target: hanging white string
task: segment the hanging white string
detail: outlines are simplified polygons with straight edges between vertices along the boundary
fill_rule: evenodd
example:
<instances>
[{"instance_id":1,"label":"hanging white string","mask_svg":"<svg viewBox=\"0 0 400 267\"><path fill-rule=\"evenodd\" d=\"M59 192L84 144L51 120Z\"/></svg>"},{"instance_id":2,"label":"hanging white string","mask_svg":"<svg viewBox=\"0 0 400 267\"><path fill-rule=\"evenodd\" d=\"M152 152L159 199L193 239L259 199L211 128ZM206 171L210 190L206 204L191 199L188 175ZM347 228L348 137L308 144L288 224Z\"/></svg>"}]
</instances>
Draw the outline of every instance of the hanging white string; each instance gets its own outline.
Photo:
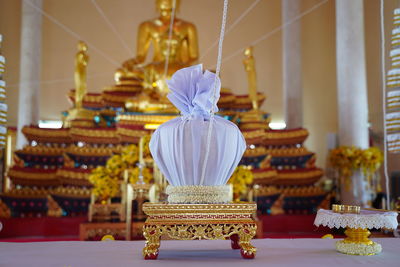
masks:
<instances>
[{"instance_id":1,"label":"hanging white string","mask_svg":"<svg viewBox=\"0 0 400 267\"><path fill-rule=\"evenodd\" d=\"M255 0L232 24L228 27L225 33L225 36L238 25L241 20L261 1L262 0ZM207 48L203 53L199 60L201 62L204 57L218 44L219 40L219 38L217 38L212 44L212 45Z\"/></svg>"},{"instance_id":2,"label":"hanging white string","mask_svg":"<svg viewBox=\"0 0 400 267\"><path fill-rule=\"evenodd\" d=\"M165 63L164 68L164 74L163 79L167 79L169 61L170 51L171 42L173 30L173 26L175 17L176 4L176 0L173 0L169 27L168 37L167 50Z\"/></svg>"},{"instance_id":3,"label":"hanging white string","mask_svg":"<svg viewBox=\"0 0 400 267\"><path fill-rule=\"evenodd\" d=\"M303 12L299 14L299 15L288 21L282 25L267 33L250 43L251 46L255 46L261 42L267 39L287 26L307 15L315 10L324 4L328 2L328 0L324 0L322 1ZM242 53L249 45L246 45L246 46L239 49L234 52L223 59L222 62L225 62ZM211 68L215 68L215 64L214 66Z\"/></svg>"},{"instance_id":4,"label":"hanging white string","mask_svg":"<svg viewBox=\"0 0 400 267\"><path fill-rule=\"evenodd\" d=\"M96 0L92 0L91 2L95 7L97 11L100 15L105 21L106 23L116 36L121 43L124 48L128 51L129 55L133 56L134 55L133 53L125 41L108 18L105 14L101 7L97 4Z\"/></svg>"},{"instance_id":5,"label":"hanging white string","mask_svg":"<svg viewBox=\"0 0 400 267\"><path fill-rule=\"evenodd\" d=\"M383 151L384 157L384 165L383 163L385 181L386 199L386 209L390 209L390 194L388 169L388 165L387 140L386 116L386 81L385 50L385 36L384 13L384 0L380 1L381 33L381 65L382 87L382 95L383 127L383 133L384 153Z\"/></svg>"},{"instance_id":6,"label":"hanging white string","mask_svg":"<svg viewBox=\"0 0 400 267\"><path fill-rule=\"evenodd\" d=\"M215 79L214 80L213 93L211 101L212 105L212 107L210 113L209 127L208 128L206 143L206 151L204 161L203 163L202 174L200 181L200 185L203 185L205 177L205 172L207 164L210 151L211 141L211 136L212 128L214 120L214 115L215 111L214 108L216 100L217 84L217 80L219 76L222 59L222 51L224 36L226 21L228 4L228 0L224 0L223 14L222 19L220 35L219 39L218 54L217 62Z\"/></svg>"},{"instance_id":7,"label":"hanging white string","mask_svg":"<svg viewBox=\"0 0 400 267\"><path fill-rule=\"evenodd\" d=\"M28 5L35 9L52 22L74 37L79 40L83 40L83 38L78 34L67 27L52 16L47 13L42 9L39 7L35 5L29 0L24 0ZM86 41L86 43L91 49L99 54L109 61L109 62L118 67L119 66L118 62L117 62L111 58L105 53L92 44Z\"/></svg>"}]
</instances>

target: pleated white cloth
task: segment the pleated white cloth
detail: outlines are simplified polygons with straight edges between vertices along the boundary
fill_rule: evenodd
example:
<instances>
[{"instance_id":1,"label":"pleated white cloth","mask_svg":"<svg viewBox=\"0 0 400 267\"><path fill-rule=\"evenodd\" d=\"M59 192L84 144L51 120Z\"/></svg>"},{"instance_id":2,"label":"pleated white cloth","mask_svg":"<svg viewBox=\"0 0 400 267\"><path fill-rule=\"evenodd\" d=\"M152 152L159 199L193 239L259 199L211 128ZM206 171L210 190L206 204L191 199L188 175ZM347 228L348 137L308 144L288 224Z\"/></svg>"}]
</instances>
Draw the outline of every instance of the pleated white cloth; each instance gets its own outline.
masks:
<instances>
[{"instance_id":1,"label":"pleated white cloth","mask_svg":"<svg viewBox=\"0 0 400 267\"><path fill-rule=\"evenodd\" d=\"M217 106L212 104L212 98L215 80L216 84L215 104L219 100L220 82L219 78L215 79L215 74L208 71L203 72L201 64L178 70L167 83L170 90L168 98L181 112L181 117L173 119L159 126L152 136L150 143L150 152L161 171L172 186L195 185L200 185L207 146L207 135L210 122L210 113L212 106L215 113L218 109ZM235 124L218 116L213 116L210 151L205 170L205 177L203 185L224 185L229 179L240 160L246 148L246 144L243 136Z\"/></svg>"}]
</instances>

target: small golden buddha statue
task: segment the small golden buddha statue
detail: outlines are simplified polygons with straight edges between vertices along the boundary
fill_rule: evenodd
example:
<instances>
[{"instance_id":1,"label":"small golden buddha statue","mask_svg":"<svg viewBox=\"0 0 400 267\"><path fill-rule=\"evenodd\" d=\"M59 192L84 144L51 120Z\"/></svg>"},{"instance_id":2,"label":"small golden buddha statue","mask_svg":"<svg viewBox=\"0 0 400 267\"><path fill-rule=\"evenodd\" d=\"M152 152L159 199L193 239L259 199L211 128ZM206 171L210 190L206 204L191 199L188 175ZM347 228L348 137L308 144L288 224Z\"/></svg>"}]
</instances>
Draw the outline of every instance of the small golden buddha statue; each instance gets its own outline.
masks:
<instances>
[{"instance_id":1,"label":"small golden buddha statue","mask_svg":"<svg viewBox=\"0 0 400 267\"><path fill-rule=\"evenodd\" d=\"M252 106L254 110L256 110L260 107L258 107L257 94L257 83L255 65L255 60L253 54L253 47L251 46L245 49L244 53L245 57L243 61L244 66L247 73L248 85L249 96L252 102Z\"/></svg>"},{"instance_id":2,"label":"small golden buddha statue","mask_svg":"<svg viewBox=\"0 0 400 267\"><path fill-rule=\"evenodd\" d=\"M78 44L78 53L76 54L75 63L75 71L74 75L75 85L75 108L79 109L83 107L83 99L87 92L87 70L86 72L88 61L89 61L89 57L87 53L87 46L83 41L79 41Z\"/></svg>"},{"instance_id":3,"label":"small golden buddha statue","mask_svg":"<svg viewBox=\"0 0 400 267\"><path fill-rule=\"evenodd\" d=\"M78 51L75 57L75 70L74 74L75 88L75 99L74 108L69 110L67 118L64 121L64 127L69 127L73 126L73 120L87 121L85 122L78 122L81 124L83 123L87 125L92 124L93 118L96 114L96 112L83 108L83 100L87 92L87 67L89 59L87 52L88 49L86 43L79 41L78 44Z\"/></svg>"},{"instance_id":4,"label":"small golden buddha statue","mask_svg":"<svg viewBox=\"0 0 400 267\"><path fill-rule=\"evenodd\" d=\"M121 80L127 79L132 75L132 71L139 68L144 70L143 85L145 90L141 95L126 102L126 107L130 110L140 111L163 112L176 111L166 97L168 90L165 80L169 78L177 70L194 64L198 58L198 43L196 27L191 23L182 20L175 17L173 23L173 29L170 39L169 36L170 21L173 9L173 0L156 0L156 6L159 13L159 17L155 19L144 22L139 26L137 40L137 56L124 62L122 68L117 71L115 77ZM153 47L153 57L151 63L144 65L151 44ZM179 10L180 1L176 0L176 6L175 11ZM165 69L165 63L168 57L168 70ZM149 110L143 110L144 106L149 107ZM147 102L140 104L139 100ZM157 107L158 103L161 106Z\"/></svg>"},{"instance_id":5,"label":"small golden buddha statue","mask_svg":"<svg viewBox=\"0 0 400 267\"><path fill-rule=\"evenodd\" d=\"M244 53L245 57L243 61L244 67L247 74L248 86L249 97L251 101L252 105L252 110L242 113L241 118L241 123L240 128L243 130L251 130L258 129L262 128L263 129L267 128L267 120L264 119L264 113L259 109L259 105L257 91L257 84L255 64L255 60L253 54L253 47L252 46L245 48Z\"/></svg>"}]
</instances>

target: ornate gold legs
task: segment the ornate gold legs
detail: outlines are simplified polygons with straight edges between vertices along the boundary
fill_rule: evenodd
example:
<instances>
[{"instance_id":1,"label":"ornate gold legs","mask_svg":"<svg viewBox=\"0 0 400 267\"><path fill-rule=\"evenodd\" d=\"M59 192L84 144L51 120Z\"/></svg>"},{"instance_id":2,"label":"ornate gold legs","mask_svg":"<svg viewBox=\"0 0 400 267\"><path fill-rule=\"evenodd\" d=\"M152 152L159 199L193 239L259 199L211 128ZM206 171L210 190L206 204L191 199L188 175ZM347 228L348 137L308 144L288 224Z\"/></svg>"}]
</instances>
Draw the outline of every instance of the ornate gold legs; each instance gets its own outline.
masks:
<instances>
[{"instance_id":1,"label":"ornate gold legs","mask_svg":"<svg viewBox=\"0 0 400 267\"><path fill-rule=\"evenodd\" d=\"M251 245L250 241L256 234L257 227L255 221L251 218L252 214L256 208L255 204L187 204L183 205L175 204L158 204L146 203L143 210L148 216L143 229L143 233L146 240L146 244L143 250L143 255L145 259L157 259L160 243L160 239L162 235L168 236L170 238L180 240L209 239L207 240L226 239L230 238L232 249L240 249L243 259L254 259L256 252L256 248Z\"/></svg>"},{"instance_id":2,"label":"ornate gold legs","mask_svg":"<svg viewBox=\"0 0 400 267\"><path fill-rule=\"evenodd\" d=\"M371 232L367 229L363 229L359 228L357 229L351 228L347 228L345 232L347 237L343 240L336 242L336 247L337 251L345 254L356 255L374 255L380 253L382 249L381 245L377 243L372 241L368 238Z\"/></svg>"},{"instance_id":3,"label":"ornate gold legs","mask_svg":"<svg viewBox=\"0 0 400 267\"><path fill-rule=\"evenodd\" d=\"M243 258L248 259L252 259L255 257L256 251L256 247L252 246L250 242L253 237L254 237L256 233L256 229L245 226L239 233L239 245L241 249L241 254Z\"/></svg>"},{"instance_id":4,"label":"ornate gold legs","mask_svg":"<svg viewBox=\"0 0 400 267\"><path fill-rule=\"evenodd\" d=\"M160 238L162 233L157 225L152 225L154 226L144 226L143 229L143 234L146 240L145 246L143 249L143 255L145 260L153 259L153 260L157 259L160 245Z\"/></svg>"}]
</instances>

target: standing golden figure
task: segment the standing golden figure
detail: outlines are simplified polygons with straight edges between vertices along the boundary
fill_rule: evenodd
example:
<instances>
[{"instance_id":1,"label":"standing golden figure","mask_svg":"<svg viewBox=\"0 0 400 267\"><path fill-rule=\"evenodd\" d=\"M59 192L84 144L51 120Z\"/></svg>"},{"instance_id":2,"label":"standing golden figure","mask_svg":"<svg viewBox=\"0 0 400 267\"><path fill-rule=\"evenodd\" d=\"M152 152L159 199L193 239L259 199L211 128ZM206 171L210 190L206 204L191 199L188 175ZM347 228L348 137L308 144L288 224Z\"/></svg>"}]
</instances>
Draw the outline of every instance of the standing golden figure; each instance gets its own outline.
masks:
<instances>
[{"instance_id":1,"label":"standing golden figure","mask_svg":"<svg viewBox=\"0 0 400 267\"><path fill-rule=\"evenodd\" d=\"M89 57L87 53L87 45L83 41L79 41L78 46L78 53L76 54L75 61L75 71L74 75L75 85L75 108L80 110L83 106L83 99L87 92L87 67L89 59Z\"/></svg>"},{"instance_id":2,"label":"standing golden figure","mask_svg":"<svg viewBox=\"0 0 400 267\"><path fill-rule=\"evenodd\" d=\"M264 99L263 95L258 93L256 69L255 63L255 59L253 55L253 47L249 45L244 51L244 56L243 63L245 70L247 74L248 86L248 96L247 101L251 102L251 108L249 111L241 113L240 126L241 130L249 130L264 129L268 128L268 124L269 120L265 117L266 113L260 110L260 105Z\"/></svg>"},{"instance_id":3,"label":"standing golden figure","mask_svg":"<svg viewBox=\"0 0 400 267\"><path fill-rule=\"evenodd\" d=\"M83 103L85 97L87 93L87 67L89 60L89 56L87 52L88 48L85 42L79 40L78 45L78 51L75 57L75 65L74 80L75 84L74 101L74 108L68 111L68 116L64 119L63 123L63 127L66 128L76 126L93 126L94 124L93 118L98 114L93 111L84 108Z\"/></svg>"},{"instance_id":4,"label":"standing golden figure","mask_svg":"<svg viewBox=\"0 0 400 267\"><path fill-rule=\"evenodd\" d=\"M126 107L130 110L146 112L168 112L174 110L168 99L165 97L168 91L165 80L171 77L171 75L179 69L195 64L199 57L197 31L196 27L191 23L175 17L172 24L171 38L169 38L169 32L174 0L156 0L156 7L160 17L141 23L138 30L137 41L137 52L136 57L125 61L122 66L115 74L116 83L138 77L138 70L142 70L144 78L143 84L145 92L137 97L130 99L126 102ZM153 57L150 63L145 64L151 44L153 48ZM180 1L176 0L176 4L175 11L179 11ZM168 57L168 68L165 74L165 64Z\"/></svg>"},{"instance_id":5,"label":"standing golden figure","mask_svg":"<svg viewBox=\"0 0 400 267\"><path fill-rule=\"evenodd\" d=\"M257 83L255 66L255 62L253 54L253 47L251 46L245 49L244 53L245 57L243 61L244 66L247 73L248 80L248 84L249 96L251 100L253 109L256 110L260 107L258 107L257 92Z\"/></svg>"}]
</instances>

